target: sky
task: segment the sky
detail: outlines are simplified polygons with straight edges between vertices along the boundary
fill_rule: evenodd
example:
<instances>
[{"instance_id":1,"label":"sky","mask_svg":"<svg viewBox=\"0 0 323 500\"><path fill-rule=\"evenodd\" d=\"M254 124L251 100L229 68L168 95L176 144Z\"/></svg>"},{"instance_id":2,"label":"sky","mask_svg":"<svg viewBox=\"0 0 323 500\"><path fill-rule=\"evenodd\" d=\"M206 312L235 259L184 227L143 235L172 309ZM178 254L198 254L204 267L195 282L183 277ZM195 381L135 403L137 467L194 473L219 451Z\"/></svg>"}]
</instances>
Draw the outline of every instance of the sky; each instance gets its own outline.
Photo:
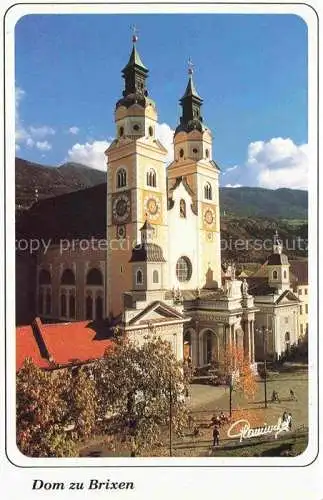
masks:
<instances>
[{"instance_id":1,"label":"sky","mask_svg":"<svg viewBox=\"0 0 323 500\"><path fill-rule=\"evenodd\" d=\"M121 96L123 88L122 69L128 61L132 46L132 24L137 26L139 38L137 47L145 66L149 68L148 88L150 97L156 101L159 118L158 136L169 151L168 161L172 160L172 146L173 134L180 117L179 99L183 94L187 84L188 58L194 63L194 81L198 91L204 100L202 110L204 121L213 132L213 158L221 168L221 186L260 186L273 189L284 187L307 189L307 25L297 15L245 14L148 14L144 15L112 14L57 14L39 15L25 15L18 22L15 29L16 141L16 155L27 160L47 165L56 166L68 161L80 162L102 170L106 169L103 153L115 134L114 113L115 103Z\"/></svg>"}]
</instances>

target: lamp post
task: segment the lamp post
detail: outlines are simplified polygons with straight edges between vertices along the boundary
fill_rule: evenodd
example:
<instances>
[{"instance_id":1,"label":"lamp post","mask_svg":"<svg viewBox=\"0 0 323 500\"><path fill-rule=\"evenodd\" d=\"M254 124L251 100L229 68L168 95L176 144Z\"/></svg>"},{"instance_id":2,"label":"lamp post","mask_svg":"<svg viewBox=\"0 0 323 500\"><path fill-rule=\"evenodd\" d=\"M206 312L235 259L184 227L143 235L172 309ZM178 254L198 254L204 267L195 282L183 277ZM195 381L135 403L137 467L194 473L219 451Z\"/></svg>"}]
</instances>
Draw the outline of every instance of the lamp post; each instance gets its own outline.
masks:
<instances>
[{"instance_id":1,"label":"lamp post","mask_svg":"<svg viewBox=\"0 0 323 500\"><path fill-rule=\"evenodd\" d=\"M257 333L262 333L263 341L263 348L264 368L264 390L265 404L265 408L268 408L267 391L267 335L269 331L267 327L266 329L264 325L261 329L256 329Z\"/></svg>"}]
</instances>

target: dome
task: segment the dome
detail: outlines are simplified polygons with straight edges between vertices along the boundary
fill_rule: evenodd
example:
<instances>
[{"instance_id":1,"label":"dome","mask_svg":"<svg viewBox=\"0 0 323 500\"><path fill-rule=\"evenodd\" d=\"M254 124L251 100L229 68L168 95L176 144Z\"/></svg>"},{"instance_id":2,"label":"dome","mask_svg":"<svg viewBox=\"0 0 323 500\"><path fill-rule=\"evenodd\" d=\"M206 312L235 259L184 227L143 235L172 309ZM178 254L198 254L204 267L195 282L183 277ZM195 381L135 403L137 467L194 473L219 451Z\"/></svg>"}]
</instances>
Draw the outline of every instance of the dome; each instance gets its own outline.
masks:
<instances>
[{"instance_id":1,"label":"dome","mask_svg":"<svg viewBox=\"0 0 323 500\"><path fill-rule=\"evenodd\" d=\"M146 107L146 97L143 95L139 93L131 93L124 97L119 100L116 105L116 108L123 106L124 106L128 108L134 104L138 104L143 107Z\"/></svg>"},{"instance_id":2,"label":"dome","mask_svg":"<svg viewBox=\"0 0 323 500\"><path fill-rule=\"evenodd\" d=\"M195 119L191 120L186 123L182 123L179 125L178 126L175 131L175 135L180 132L184 131L185 132L190 132L194 130L199 130L197 131L203 132L204 129L200 119Z\"/></svg>"},{"instance_id":3,"label":"dome","mask_svg":"<svg viewBox=\"0 0 323 500\"><path fill-rule=\"evenodd\" d=\"M274 254L276 253L272 254L268 257L267 265L287 265L289 264L287 255L283 254L284 253L278 254Z\"/></svg>"},{"instance_id":4,"label":"dome","mask_svg":"<svg viewBox=\"0 0 323 500\"><path fill-rule=\"evenodd\" d=\"M142 245L139 245L132 250L132 254L130 262L165 262L162 249L160 246L153 243L146 243Z\"/></svg>"}]
</instances>

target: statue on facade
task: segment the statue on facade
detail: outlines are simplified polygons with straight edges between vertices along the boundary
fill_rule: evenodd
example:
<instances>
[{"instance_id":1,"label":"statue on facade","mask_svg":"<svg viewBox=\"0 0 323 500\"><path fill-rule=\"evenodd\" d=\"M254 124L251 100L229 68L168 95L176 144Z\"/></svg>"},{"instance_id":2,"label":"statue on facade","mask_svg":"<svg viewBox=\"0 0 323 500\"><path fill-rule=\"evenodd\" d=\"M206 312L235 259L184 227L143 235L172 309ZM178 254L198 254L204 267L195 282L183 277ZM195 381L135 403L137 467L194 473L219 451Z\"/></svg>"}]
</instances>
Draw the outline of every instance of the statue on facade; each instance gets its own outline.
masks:
<instances>
[{"instance_id":1,"label":"statue on facade","mask_svg":"<svg viewBox=\"0 0 323 500\"><path fill-rule=\"evenodd\" d=\"M241 286L242 291L242 295L244 296L248 296L249 294L248 295L249 286L247 282L246 278L244 278Z\"/></svg>"}]
</instances>

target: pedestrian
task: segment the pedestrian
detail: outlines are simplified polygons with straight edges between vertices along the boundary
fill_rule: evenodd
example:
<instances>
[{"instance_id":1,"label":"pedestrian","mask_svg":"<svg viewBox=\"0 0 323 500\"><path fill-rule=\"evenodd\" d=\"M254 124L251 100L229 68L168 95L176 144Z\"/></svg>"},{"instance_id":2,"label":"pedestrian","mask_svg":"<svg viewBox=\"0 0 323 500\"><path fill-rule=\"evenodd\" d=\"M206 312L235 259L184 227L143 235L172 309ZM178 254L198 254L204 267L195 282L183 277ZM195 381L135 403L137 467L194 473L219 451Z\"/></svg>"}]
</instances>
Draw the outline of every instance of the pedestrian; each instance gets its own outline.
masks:
<instances>
[{"instance_id":1,"label":"pedestrian","mask_svg":"<svg viewBox=\"0 0 323 500\"><path fill-rule=\"evenodd\" d=\"M215 425L213 429L213 448L215 445L219 446L219 429L217 425Z\"/></svg>"},{"instance_id":2,"label":"pedestrian","mask_svg":"<svg viewBox=\"0 0 323 500\"><path fill-rule=\"evenodd\" d=\"M282 416L282 421L284 422L288 421L287 420L288 415L286 411L285 410Z\"/></svg>"},{"instance_id":3,"label":"pedestrian","mask_svg":"<svg viewBox=\"0 0 323 500\"><path fill-rule=\"evenodd\" d=\"M292 429L292 415L293 414L289 413L288 418L288 425L290 432Z\"/></svg>"},{"instance_id":4,"label":"pedestrian","mask_svg":"<svg viewBox=\"0 0 323 500\"><path fill-rule=\"evenodd\" d=\"M293 400L297 401L294 391L291 389L290 390L290 399Z\"/></svg>"}]
</instances>

